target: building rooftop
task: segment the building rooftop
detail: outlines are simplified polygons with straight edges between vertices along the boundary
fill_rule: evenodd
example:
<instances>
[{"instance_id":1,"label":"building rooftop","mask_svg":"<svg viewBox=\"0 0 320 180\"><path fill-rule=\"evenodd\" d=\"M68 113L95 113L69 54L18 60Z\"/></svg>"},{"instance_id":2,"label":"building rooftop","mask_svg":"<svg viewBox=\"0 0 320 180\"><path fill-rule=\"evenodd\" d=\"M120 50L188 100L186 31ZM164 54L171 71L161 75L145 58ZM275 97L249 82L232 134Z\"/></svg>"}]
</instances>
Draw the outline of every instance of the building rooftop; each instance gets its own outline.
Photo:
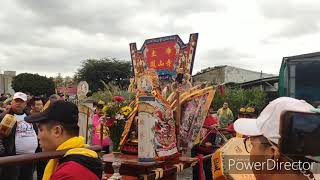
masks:
<instances>
[{"instance_id":1,"label":"building rooftop","mask_svg":"<svg viewBox=\"0 0 320 180\"><path fill-rule=\"evenodd\" d=\"M226 65L222 65L218 66L210 67L203 69L199 72L192 76L195 76L208 72L215 70L222 69L220 68L230 67L243 70L257 73L261 73L256 71L255 71L242 68L232 66ZM271 76L275 76L276 75L265 73L262 74L267 74Z\"/></svg>"}]
</instances>

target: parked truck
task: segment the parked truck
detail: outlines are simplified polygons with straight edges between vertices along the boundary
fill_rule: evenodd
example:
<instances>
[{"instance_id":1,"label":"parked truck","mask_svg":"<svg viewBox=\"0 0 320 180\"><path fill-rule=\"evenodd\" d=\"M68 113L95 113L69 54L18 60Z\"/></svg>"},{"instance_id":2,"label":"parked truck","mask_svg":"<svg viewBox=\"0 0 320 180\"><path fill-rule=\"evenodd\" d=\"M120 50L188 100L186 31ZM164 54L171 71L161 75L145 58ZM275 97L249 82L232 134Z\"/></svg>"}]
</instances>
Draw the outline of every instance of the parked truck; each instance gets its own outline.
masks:
<instances>
[{"instance_id":1,"label":"parked truck","mask_svg":"<svg viewBox=\"0 0 320 180\"><path fill-rule=\"evenodd\" d=\"M284 96L293 97L299 99L303 99L316 106L320 105L320 52L311 53L287 57L283 58L280 70L279 77L279 96Z\"/></svg>"}]
</instances>

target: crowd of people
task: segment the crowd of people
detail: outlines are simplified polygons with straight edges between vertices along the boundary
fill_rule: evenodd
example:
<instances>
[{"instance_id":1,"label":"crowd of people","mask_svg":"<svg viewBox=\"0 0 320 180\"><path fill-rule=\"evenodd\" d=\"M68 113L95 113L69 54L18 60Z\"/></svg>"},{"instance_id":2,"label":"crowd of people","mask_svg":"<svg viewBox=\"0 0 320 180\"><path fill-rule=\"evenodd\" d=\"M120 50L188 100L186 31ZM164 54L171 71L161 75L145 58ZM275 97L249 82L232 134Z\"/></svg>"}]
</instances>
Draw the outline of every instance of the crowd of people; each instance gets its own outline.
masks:
<instances>
[{"instance_id":1,"label":"crowd of people","mask_svg":"<svg viewBox=\"0 0 320 180\"><path fill-rule=\"evenodd\" d=\"M2 152L9 152L1 154L1 156L31 153L43 151L55 150L59 147L59 143L54 143L53 140L56 140L59 134L65 140L71 137L76 137L77 133L74 131L75 127L70 127L63 120L68 120L63 117L52 118L59 120L59 123L51 123L43 125L35 120L29 121L27 117L36 117L55 103L61 101L61 97L57 95L51 95L47 101L39 97L35 97L19 92L12 97L4 95L1 96L2 108L2 114L0 118L2 119L5 114L9 113L15 116L17 120L17 124L10 137L5 137L0 140L0 147L1 145L1 141L6 141L10 139L10 151L6 151L9 147L4 147ZM216 135L216 128L223 130L228 134L232 134L233 130L234 115L228 106L228 102L224 102L222 107L216 112L214 112L212 106L209 110L208 115L205 120L203 128L201 130L201 142L199 138L192 149L192 156L196 156L201 153L205 155L210 154L224 143L220 137ZM1 168L2 172L0 177L4 177L7 179L22 179L31 180L35 169L36 169L38 179L42 179L45 172L45 168L48 163L47 161L39 161L35 167L31 165L25 165L12 168ZM109 140L107 133L103 132L102 139L100 131L104 129L101 123L101 118L103 115L103 103L99 102L93 104L95 111L92 120L93 129L92 134L92 145L102 145L104 153L109 153ZM205 164L204 168L207 179L211 179L211 163L209 159L203 163ZM64 125L67 131L72 131L67 133L56 127L52 127L57 124ZM199 176L198 167L194 167L193 175L196 180ZM54 136L48 136L47 127L48 125L50 129L54 129L56 134L51 134ZM54 114L65 114L65 111L57 112L57 111L51 116L55 116ZM54 177L61 176L58 174L65 171L63 170L58 172ZM37 140L37 134L40 141L40 145ZM24 135L17 135L17 133L24 133ZM36 121L39 126L34 126ZM18 137L24 138L20 141ZM21 130L22 126L25 129ZM61 141L60 145L64 143ZM46 141L41 141L43 139Z\"/></svg>"},{"instance_id":2,"label":"crowd of people","mask_svg":"<svg viewBox=\"0 0 320 180\"><path fill-rule=\"evenodd\" d=\"M32 164L9 166L0 168L0 179L15 180L33 180L35 170L37 173L37 178L46 180L69 179L100 179L102 175L102 165L96 152L85 148L84 138L79 136L78 115L79 114L78 107L74 104L65 100L61 100L60 95L51 95L45 102L43 98L33 96L27 93L17 92L12 97L7 95L2 94L0 98L1 107L0 121L0 157L33 153L44 151L65 150L69 149L62 159L52 159L48 161L40 161L36 164ZM199 137L191 151L193 157L210 154L223 145L227 139L234 137L236 132L245 137L244 142L245 149L250 155L250 161L267 161L267 159L272 159L277 162L293 162L292 158L282 153L279 149L279 140L282 138L280 134L280 119L284 112L289 111L310 112L314 107L306 102L287 97L283 97L270 102L258 117L254 108L249 107L240 109L236 121L233 112L230 110L228 102L224 102L222 107L215 112L212 107L209 110ZM92 118L93 131L92 138L92 145L102 145L104 153L109 153L109 139L106 133L101 133L103 130L101 119L103 115L103 103L94 103L95 109L95 113ZM315 179L315 175L309 171L279 171L273 170L272 173L261 173L261 171L253 171L257 179L280 179L284 178L297 179ZM205 179L212 180L212 173L211 160L207 160L203 162ZM199 179L199 167L193 166L193 179ZM11 124L11 126L4 128L4 124ZM12 120L15 123L7 123ZM5 132L9 128L9 133Z\"/></svg>"},{"instance_id":3,"label":"crowd of people","mask_svg":"<svg viewBox=\"0 0 320 180\"><path fill-rule=\"evenodd\" d=\"M54 150L58 149L61 144L69 139L77 136L78 127L68 125L69 121L77 122L77 118L68 118L62 116L68 112L55 110L52 113L52 118L46 120L56 120L52 122L41 123L41 117L39 122L39 116L46 112L55 104L60 104L56 106L71 106L71 103L67 104L59 95L51 95L46 101L42 98L25 93L17 92L13 97L2 94L0 99L1 107L1 120L7 113L15 116L17 122L8 137L0 136L0 156L5 156L23 154ZM210 131L209 135L204 142L196 142L191 154L195 156L200 153L212 154L212 151L203 152L207 149L214 149L218 144L222 144L221 140L218 142L214 132L215 128L220 128L232 132L232 124L234 120L233 114L229 107L226 101L221 108L215 113L211 107L205 120L203 129L201 131L202 137ZM35 165L25 165L13 167L0 168L0 177L5 179L32 180L34 172L36 170L38 179L47 178L45 170L48 163L47 161L40 161ZM95 112L92 118L93 131L92 132L92 145L101 145L105 153L109 153L109 140L107 133L103 133L103 138L101 141L101 130L104 129L100 119L103 115L103 103L98 102L94 104ZM211 164L208 160L205 170L206 174L211 174ZM58 143L54 141L60 136L63 140ZM76 116L75 109L74 112L69 111L69 115ZM194 177L198 177L198 170L194 170ZM51 129L53 134L48 135L47 129ZM57 172L52 178L60 176ZM59 129L56 125L62 125ZM49 118L47 112L46 118ZM57 167L53 169L61 169ZM37 140L37 136L40 141ZM64 170L58 172L64 172Z\"/></svg>"},{"instance_id":4,"label":"crowd of people","mask_svg":"<svg viewBox=\"0 0 320 180\"><path fill-rule=\"evenodd\" d=\"M78 115L79 114L78 107L73 103L63 100L57 95L51 95L46 102L41 97L34 97L28 93L16 92L12 97L2 94L1 99L2 104L1 109L2 112L0 116L1 121L0 130L0 157L27 154L43 151L68 150L64 157L58 160L54 159L47 161L41 161L36 164L30 164L9 166L0 168L0 179L13 180L33 180L35 168L37 172L37 178L46 180L69 179L80 179L93 180L100 179L102 175L102 166L100 161L96 152L85 148L84 138L79 136ZM8 123L12 126L7 127ZM9 133L6 132L9 127Z\"/></svg>"}]
</instances>

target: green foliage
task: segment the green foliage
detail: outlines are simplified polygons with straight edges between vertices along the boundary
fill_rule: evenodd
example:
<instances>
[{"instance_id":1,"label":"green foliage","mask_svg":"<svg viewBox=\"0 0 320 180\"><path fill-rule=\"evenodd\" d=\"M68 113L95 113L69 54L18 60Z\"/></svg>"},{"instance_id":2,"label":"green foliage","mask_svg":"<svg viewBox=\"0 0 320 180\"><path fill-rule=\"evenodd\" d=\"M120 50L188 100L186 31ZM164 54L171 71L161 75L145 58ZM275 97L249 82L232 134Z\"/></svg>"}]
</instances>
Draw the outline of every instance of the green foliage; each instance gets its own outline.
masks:
<instances>
[{"instance_id":1,"label":"green foliage","mask_svg":"<svg viewBox=\"0 0 320 180\"><path fill-rule=\"evenodd\" d=\"M133 93L130 93L126 90L122 89L118 86L114 84L110 83L106 83L102 81L101 83L103 84L104 88L103 90L100 90L94 93L93 92L92 98L97 101L103 100L106 103L103 109L104 112L106 117L108 117L106 121L106 125L108 126L109 130L109 135L113 143L113 151L119 151L120 141L123 130L124 130L125 122L128 117L128 116L132 110L132 108L128 106L128 105L133 97L135 97Z\"/></svg>"},{"instance_id":2,"label":"green foliage","mask_svg":"<svg viewBox=\"0 0 320 180\"><path fill-rule=\"evenodd\" d=\"M266 93L258 88L246 89L235 88L225 87L225 95L223 96L222 97L218 90L217 92L216 92L212 106L216 111L222 106L224 102L228 102L230 108L234 114L236 118L238 113L241 107L255 107L256 111L260 112L265 106L266 104Z\"/></svg>"},{"instance_id":3,"label":"green foliage","mask_svg":"<svg viewBox=\"0 0 320 180\"><path fill-rule=\"evenodd\" d=\"M118 60L114 58L112 59L111 59L106 58L98 60L94 59L89 59L83 62L82 63L81 67L78 71L75 76L76 81L82 81L82 80L86 81L89 85L89 87L92 92L96 92L99 90L103 90L104 86L103 82L102 81L108 84L108 83L112 82L118 86L122 89L126 89L128 87L129 83L129 79L131 75L131 62L127 61Z\"/></svg>"},{"instance_id":4,"label":"green foliage","mask_svg":"<svg viewBox=\"0 0 320 180\"><path fill-rule=\"evenodd\" d=\"M114 121L113 125L111 126L113 127L109 127L110 140L111 138L113 145L113 152L119 152L120 148L119 150L120 144L121 136L124 130L125 122L126 121L122 120L120 121Z\"/></svg>"},{"instance_id":5,"label":"green foliage","mask_svg":"<svg viewBox=\"0 0 320 180\"><path fill-rule=\"evenodd\" d=\"M63 81L64 83L63 76L62 78L61 73L57 73L59 74L54 78L54 82L56 87L60 87L63 86Z\"/></svg>"},{"instance_id":6,"label":"green foliage","mask_svg":"<svg viewBox=\"0 0 320 180\"><path fill-rule=\"evenodd\" d=\"M34 95L46 95L48 96L55 93L55 87L54 82L52 78L46 78L48 77L38 75L38 74L23 73L14 77L12 83L12 88L17 92L29 92Z\"/></svg>"},{"instance_id":7,"label":"green foliage","mask_svg":"<svg viewBox=\"0 0 320 180\"><path fill-rule=\"evenodd\" d=\"M104 86L103 90L100 90L94 93L93 92L92 98L97 101L102 100L106 102L110 102L114 96L121 96L125 98L126 100L130 100L135 97L135 94L133 93L128 92L126 89L123 89L118 86L117 85L112 83L108 83L108 84L102 81L101 82Z\"/></svg>"},{"instance_id":8,"label":"green foliage","mask_svg":"<svg viewBox=\"0 0 320 180\"><path fill-rule=\"evenodd\" d=\"M120 142L121 136L123 132L126 121L132 110L128 105L130 101L126 101L122 96L114 96L113 101L106 104L103 109L104 109L105 114L106 118L107 119L106 124L109 130L109 135L113 143L113 151L118 151L119 149Z\"/></svg>"}]
</instances>

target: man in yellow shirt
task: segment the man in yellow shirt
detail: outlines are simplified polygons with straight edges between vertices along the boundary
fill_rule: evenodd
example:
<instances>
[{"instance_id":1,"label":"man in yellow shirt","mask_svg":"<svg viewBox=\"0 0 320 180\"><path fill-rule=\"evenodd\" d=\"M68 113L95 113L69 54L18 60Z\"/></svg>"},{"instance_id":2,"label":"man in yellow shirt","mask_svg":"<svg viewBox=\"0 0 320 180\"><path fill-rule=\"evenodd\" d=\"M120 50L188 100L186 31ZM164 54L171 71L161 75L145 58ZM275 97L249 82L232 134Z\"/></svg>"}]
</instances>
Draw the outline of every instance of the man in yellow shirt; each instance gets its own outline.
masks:
<instances>
[{"instance_id":1,"label":"man in yellow shirt","mask_svg":"<svg viewBox=\"0 0 320 180\"><path fill-rule=\"evenodd\" d=\"M219 118L220 129L221 128L227 128L228 125L233 122L234 118L232 111L228 108L228 103L226 102L225 101L222 108L221 108L217 111L217 115Z\"/></svg>"}]
</instances>

